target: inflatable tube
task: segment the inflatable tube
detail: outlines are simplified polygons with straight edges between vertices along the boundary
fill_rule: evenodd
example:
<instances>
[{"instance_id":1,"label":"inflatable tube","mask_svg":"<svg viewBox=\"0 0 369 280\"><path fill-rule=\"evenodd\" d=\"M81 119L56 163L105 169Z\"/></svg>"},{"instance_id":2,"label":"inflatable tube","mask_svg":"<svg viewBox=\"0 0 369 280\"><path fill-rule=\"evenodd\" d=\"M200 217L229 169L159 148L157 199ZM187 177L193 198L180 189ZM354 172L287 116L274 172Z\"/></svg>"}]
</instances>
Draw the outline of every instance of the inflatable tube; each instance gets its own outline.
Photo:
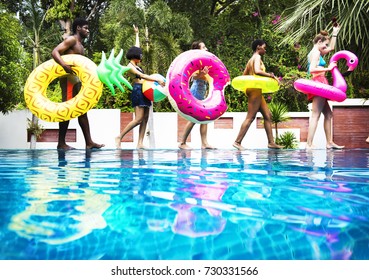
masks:
<instances>
[{"instance_id":1,"label":"inflatable tube","mask_svg":"<svg viewBox=\"0 0 369 280\"><path fill-rule=\"evenodd\" d=\"M271 93L275 92L279 90L279 85L277 80L268 77L256 75L243 75L233 78L231 84L234 89L244 92L248 89L253 88L261 89L263 94L264 93Z\"/></svg>"},{"instance_id":2,"label":"inflatable tube","mask_svg":"<svg viewBox=\"0 0 369 280\"><path fill-rule=\"evenodd\" d=\"M205 124L217 119L226 112L228 107L224 95L224 89L230 82L230 77L228 71L223 63L213 54L207 51L201 50L189 50L177 56L171 64L168 71L166 79L166 84L169 101L174 109L183 117L192 122ZM207 76L209 85L209 93L206 99L200 100L193 96L190 91L190 79L193 74L203 69L206 65L210 69Z\"/></svg>"},{"instance_id":3,"label":"inflatable tube","mask_svg":"<svg viewBox=\"0 0 369 280\"><path fill-rule=\"evenodd\" d=\"M316 81L305 79L299 79L294 82L294 88L298 91L306 94L323 97L329 100L340 102L344 101L346 98L347 85L344 78L336 66L331 72L333 79L333 85L329 85ZM336 53L331 57L330 62L336 62L340 59L345 59L350 72L354 70L358 64L358 59L356 55L348 51L344 50Z\"/></svg>"},{"instance_id":4,"label":"inflatable tube","mask_svg":"<svg viewBox=\"0 0 369 280\"><path fill-rule=\"evenodd\" d=\"M66 75L64 69L52 59L43 63L33 70L26 82L24 92L25 101L31 112L41 119L50 122L61 122L66 121L84 114L96 105L102 93L103 85L99 79L96 71L97 67L96 64L86 57L81 55L74 54L62 55L63 60L69 65L72 65L74 71L82 83L81 91L73 98L65 102L56 103L47 98L47 89L49 84L56 78Z\"/></svg>"}]
</instances>

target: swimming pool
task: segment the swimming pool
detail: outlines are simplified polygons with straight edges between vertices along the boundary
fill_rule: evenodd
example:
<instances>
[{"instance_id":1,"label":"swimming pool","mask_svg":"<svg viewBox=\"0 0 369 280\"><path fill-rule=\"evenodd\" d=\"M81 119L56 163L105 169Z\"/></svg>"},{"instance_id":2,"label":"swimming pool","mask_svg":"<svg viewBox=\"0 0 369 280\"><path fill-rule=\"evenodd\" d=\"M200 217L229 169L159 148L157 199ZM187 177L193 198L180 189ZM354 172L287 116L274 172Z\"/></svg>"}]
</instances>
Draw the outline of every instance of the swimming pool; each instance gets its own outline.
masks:
<instances>
[{"instance_id":1,"label":"swimming pool","mask_svg":"<svg viewBox=\"0 0 369 280\"><path fill-rule=\"evenodd\" d=\"M76 150L67 151L49 150L0 150L0 259L73 260L102 259L115 260L186 260L193 259L210 260L241 259L258 260L369 259L369 149L335 151L317 150L247 150L242 152L234 150L98 150L94 151Z\"/></svg>"}]
</instances>

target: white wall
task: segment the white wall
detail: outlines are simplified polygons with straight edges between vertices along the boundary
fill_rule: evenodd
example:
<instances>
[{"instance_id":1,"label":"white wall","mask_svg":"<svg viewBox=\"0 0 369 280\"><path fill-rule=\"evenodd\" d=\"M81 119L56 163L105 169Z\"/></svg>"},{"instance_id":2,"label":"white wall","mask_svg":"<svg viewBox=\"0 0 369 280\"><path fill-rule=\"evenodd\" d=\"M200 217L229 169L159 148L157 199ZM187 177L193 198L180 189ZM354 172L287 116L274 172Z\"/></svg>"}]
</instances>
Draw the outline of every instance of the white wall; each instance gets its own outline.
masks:
<instances>
[{"instance_id":1,"label":"white wall","mask_svg":"<svg viewBox=\"0 0 369 280\"><path fill-rule=\"evenodd\" d=\"M14 111L6 115L0 115L0 149L20 149L29 148L30 144L27 140L27 118L32 119L32 113L28 110L22 110L20 111ZM116 109L93 109L88 112L89 121L92 138L96 143L104 143L108 147L114 147L114 135L119 135L120 125L120 110ZM67 143L74 147L84 149L85 145L84 138L77 119L70 120L69 129L76 129L76 134L77 142ZM36 148L43 149L56 148L58 142L37 142ZM43 126L44 129L58 129L59 124L56 122L47 122L39 119L39 124Z\"/></svg>"},{"instance_id":2,"label":"white wall","mask_svg":"<svg viewBox=\"0 0 369 280\"><path fill-rule=\"evenodd\" d=\"M1 132L0 143L0 149L25 149L29 148L30 144L27 140L27 118L31 119L33 114L28 110L15 111L7 115L0 115L0 128ZM115 137L119 135L120 131L120 110L116 109L106 110L99 110L93 109L88 112L89 121L92 138L96 143L104 143L106 148L115 149ZM160 149L174 149L178 147L177 136L177 113L153 113L153 130L155 142L155 148ZM247 113L225 113L223 117L233 117L233 129L214 129L214 123L208 123L208 142L215 147L227 149L231 148L241 125ZM242 144L248 148L267 148L267 141L265 130L256 128L256 121L253 122ZM76 129L76 134L77 142L67 143L76 148L85 149L84 137L78 123L77 119L71 119L69 129ZM187 144L196 149L201 148L200 129L200 125L196 124L191 133L191 141ZM120 146L124 149L135 149L138 137L138 127L135 127L133 134L134 142L122 142ZM36 148L41 149L53 149L57 147L57 142L37 142ZM58 123L50 122L39 120L39 124L46 129L58 129ZM144 145L151 148L149 137L145 135ZM299 140L299 129L289 129L295 133ZM286 130L280 129L281 133Z\"/></svg>"},{"instance_id":3,"label":"white wall","mask_svg":"<svg viewBox=\"0 0 369 280\"><path fill-rule=\"evenodd\" d=\"M28 110L14 111L6 115L0 115L0 149L27 149L31 145L27 141L27 118L31 119L33 114ZM88 113L92 138L97 143L104 143L106 149L115 149L115 138L120 132L120 109L92 109ZM177 136L177 113L153 113L153 120L155 148L160 149L174 149L178 147ZM233 117L233 129L214 129L214 123L208 124L208 140L211 145L221 149L232 149L232 145L238 133L240 127L247 113L230 113L226 112L223 117ZM256 125L256 121L254 121L244 139L242 145L250 149L267 148L267 139L264 129L257 129ZM68 143L73 147L81 149L85 149L84 137L76 119L71 119L69 128L75 128L77 133L77 142L73 143ZM314 140L314 145L318 148L325 148L325 137L323 127L323 117L321 117L318 126ZM191 135L191 140L188 144L198 150L201 146L199 124L194 126ZM340 103L332 102L330 106L362 106L364 102L362 99L349 99ZM134 142L122 142L121 148L125 149L135 149L138 136L138 126L134 130ZM35 148L42 149L53 149L57 147L57 142L46 143L42 142L38 142ZM46 129L58 129L58 123L51 123L40 120L40 124ZM302 113L291 112L290 117L309 117L311 113L307 112ZM288 130L294 132L297 139L301 138L299 129L279 129L280 134ZM148 147L150 147L149 137L146 135L144 144ZM304 148L306 143L300 143L300 148ZM261 117L260 113L257 117Z\"/></svg>"},{"instance_id":4,"label":"white wall","mask_svg":"<svg viewBox=\"0 0 369 280\"><path fill-rule=\"evenodd\" d=\"M6 115L0 114L0 149L9 149L16 148L20 149L29 148L29 143L27 146L27 118L32 118L32 116L28 110L14 111Z\"/></svg>"}]
</instances>

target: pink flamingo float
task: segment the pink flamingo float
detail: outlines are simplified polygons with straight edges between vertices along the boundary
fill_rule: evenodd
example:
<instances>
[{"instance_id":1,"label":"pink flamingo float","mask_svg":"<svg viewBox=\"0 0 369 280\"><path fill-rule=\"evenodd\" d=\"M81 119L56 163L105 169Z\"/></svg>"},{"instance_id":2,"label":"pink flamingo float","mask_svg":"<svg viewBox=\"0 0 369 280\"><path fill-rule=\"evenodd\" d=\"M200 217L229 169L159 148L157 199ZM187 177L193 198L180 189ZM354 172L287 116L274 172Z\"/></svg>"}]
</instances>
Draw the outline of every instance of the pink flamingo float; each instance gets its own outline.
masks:
<instances>
[{"instance_id":1,"label":"pink flamingo float","mask_svg":"<svg viewBox=\"0 0 369 280\"><path fill-rule=\"evenodd\" d=\"M305 94L309 94L323 97L330 100L335 101L341 102L345 100L346 96L347 84L343 76L347 76L358 66L358 59L356 55L349 51L344 50L335 53L331 58L329 62L338 62L339 59L344 59L347 61L348 71L343 74L341 74L338 68L334 67L331 71L333 79L333 85L329 85L325 84L319 82L306 79L297 79L294 83L294 88L299 91Z\"/></svg>"}]
</instances>

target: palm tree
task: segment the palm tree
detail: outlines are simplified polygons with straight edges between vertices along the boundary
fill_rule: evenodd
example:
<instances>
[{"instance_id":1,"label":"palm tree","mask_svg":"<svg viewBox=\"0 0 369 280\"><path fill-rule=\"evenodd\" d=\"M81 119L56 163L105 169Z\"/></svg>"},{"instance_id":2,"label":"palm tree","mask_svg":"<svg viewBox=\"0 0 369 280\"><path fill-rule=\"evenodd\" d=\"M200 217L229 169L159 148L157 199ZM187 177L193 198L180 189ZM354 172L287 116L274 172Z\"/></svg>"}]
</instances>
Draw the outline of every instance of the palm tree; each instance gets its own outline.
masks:
<instances>
[{"instance_id":1,"label":"palm tree","mask_svg":"<svg viewBox=\"0 0 369 280\"><path fill-rule=\"evenodd\" d=\"M144 69L149 73L161 73L165 74L170 64L181 51L180 47L181 43L187 43L191 41L193 32L190 26L189 20L184 16L179 14L173 13L169 6L162 0L156 1L148 6L137 6L135 0L112 0L106 12L101 21L101 40L107 46L118 50L122 48L126 52L134 43L134 35L132 25L133 23L140 29L140 41L143 48L144 55L143 62Z\"/></svg>"},{"instance_id":2,"label":"palm tree","mask_svg":"<svg viewBox=\"0 0 369 280\"><path fill-rule=\"evenodd\" d=\"M278 139L278 124L282 122L288 121L290 118L288 115L288 106L282 103L270 103L269 106L270 112L271 110L272 123L275 125L276 139Z\"/></svg>"},{"instance_id":3,"label":"palm tree","mask_svg":"<svg viewBox=\"0 0 369 280\"><path fill-rule=\"evenodd\" d=\"M22 14L21 20L24 22L27 43L29 43L32 48L33 58L33 68L36 68L42 61L41 57L42 53L41 49L43 41L56 36L55 29L51 28L45 29L44 26L47 10L42 9L38 0L28 0L22 2L23 8L26 12ZM42 131L42 127L38 126L38 118L34 115L32 115L32 120L29 124L28 130L31 134L30 144L30 148L34 149L36 146L37 137L39 137L38 131Z\"/></svg>"},{"instance_id":4,"label":"palm tree","mask_svg":"<svg viewBox=\"0 0 369 280\"><path fill-rule=\"evenodd\" d=\"M285 11L283 19L275 28L279 31L288 33L280 43L292 45L305 40L310 40L321 30L326 30L330 31L333 27L331 19L336 18L341 27L337 42L338 49L348 49L356 53L360 60L359 68L367 69L369 65L369 1L365 0L297 0L296 5Z\"/></svg>"}]
</instances>

